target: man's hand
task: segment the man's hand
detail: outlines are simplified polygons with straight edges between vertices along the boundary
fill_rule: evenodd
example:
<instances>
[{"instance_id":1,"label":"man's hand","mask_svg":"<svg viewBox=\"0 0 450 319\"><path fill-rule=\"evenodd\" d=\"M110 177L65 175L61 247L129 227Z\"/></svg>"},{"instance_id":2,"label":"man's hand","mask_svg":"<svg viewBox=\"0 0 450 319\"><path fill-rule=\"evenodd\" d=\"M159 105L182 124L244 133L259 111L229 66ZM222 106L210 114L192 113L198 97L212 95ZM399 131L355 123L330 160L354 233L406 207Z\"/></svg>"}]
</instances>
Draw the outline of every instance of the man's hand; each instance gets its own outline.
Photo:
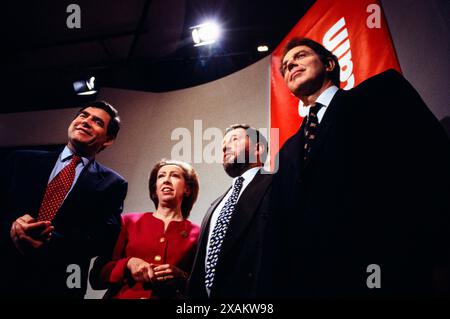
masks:
<instances>
[{"instance_id":1,"label":"man's hand","mask_svg":"<svg viewBox=\"0 0 450 319\"><path fill-rule=\"evenodd\" d=\"M181 280L187 280L188 274L185 272L173 265L167 264L162 264L164 265L159 265L154 267L153 269L155 277L155 279L159 282L163 282L174 279Z\"/></svg>"},{"instance_id":2,"label":"man's hand","mask_svg":"<svg viewBox=\"0 0 450 319\"><path fill-rule=\"evenodd\" d=\"M41 221L37 222L34 218L27 214L25 214L14 221L11 228L10 233L11 238L15 246L22 254L26 254L29 250L35 250L39 248L46 242L50 239L51 233L54 229L50 221Z\"/></svg>"}]
</instances>

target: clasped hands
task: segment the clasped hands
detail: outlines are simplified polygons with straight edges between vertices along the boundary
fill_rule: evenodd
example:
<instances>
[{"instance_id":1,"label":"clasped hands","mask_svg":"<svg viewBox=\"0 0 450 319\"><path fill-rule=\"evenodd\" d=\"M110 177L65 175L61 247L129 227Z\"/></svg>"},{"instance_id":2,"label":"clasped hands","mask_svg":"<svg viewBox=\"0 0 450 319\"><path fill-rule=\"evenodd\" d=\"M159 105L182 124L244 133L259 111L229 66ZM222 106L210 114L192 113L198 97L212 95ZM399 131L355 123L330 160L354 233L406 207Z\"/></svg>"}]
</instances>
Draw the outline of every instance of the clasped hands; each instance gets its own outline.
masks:
<instances>
[{"instance_id":1,"label":"clasped hands","mask_svg":"<svg viewBox=\"0 0 450 319\"><path fill-rule=\"evenodd\" d=\"M21 254L26 254L27 252L35 250L41 247L42 245L50 240L51 233L54 229L50 221L38 221L27 213L14 221L11 228L10 232L10 236L15 246Z\"/></svg>"},{"instance_id":2,"label":"clasped hands","mask_svg":"<svg viewBox=\"0 0 450 319\"><path fill-rule=\"evenodd\" d=\"M187 275L185 272L173 265L167 264L158 265L146 262L147 261L135 257L131 257L127 263L127 267L134 281L144 283L152 283L152 284L164 282L175 279L180 279L187 280Z\"/></svg>"}]
</instances>

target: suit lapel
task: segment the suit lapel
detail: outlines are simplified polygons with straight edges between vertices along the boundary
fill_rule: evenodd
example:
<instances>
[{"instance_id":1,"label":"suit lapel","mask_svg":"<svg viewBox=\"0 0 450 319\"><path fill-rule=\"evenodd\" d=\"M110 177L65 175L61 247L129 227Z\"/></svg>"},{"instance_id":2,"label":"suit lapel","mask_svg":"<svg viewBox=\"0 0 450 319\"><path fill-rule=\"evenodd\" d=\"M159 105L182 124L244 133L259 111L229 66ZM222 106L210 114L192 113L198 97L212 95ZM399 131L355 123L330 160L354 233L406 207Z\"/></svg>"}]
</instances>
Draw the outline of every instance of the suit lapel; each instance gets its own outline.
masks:
<instances>
[{"instance_id":1,"label":"suit lapel","mask_svg":"<svg viewBox=\"0 0 450 319\"><path fill-rule=\"evenodd\" d=\"M201 226L201 230L199 240L200 246L204 252L205 250L206 252L207 243L209 235L209 231L211 219L211 217L214 211L225 196L227 194L231 187L227 190L227 191L213 202L211 204L204 218Z\"/></svg>"},{"instance_id":2,"label":"suit lapel","mask_svg":"<svg viewBox=\"0 0 450 319\"><path fill-rule=\"evenodd\" d=\"M252 221L259 207L259 204L264 195L271 178L258 172L249 185L248 184L243 193L241 194L230 222L230 225L221 249L221 253L222 257L227 254L238 241L245 232L248 226Z\"/></svg>"},{"instance_id":3,"label":"suit lapel","mask_svg":"<svg viewBox=\"0 0 450 319\"><path fill-rule=\"evenodd\" d=\"M75 206L80 207L87 201L89 201L90 196L86 196L86 194L94 194L98 188L99 183L103 182L103 177L99 173L98 169L98 165L95 161L91 161L87 167L83 169L74 186L63 203L59 211L55 217L57 219L67 215L67 213L72 211L76 213L77 217L81 217L85 211L68 210L67 207L71 207Z\"/></svg>"},{"instance_id":4,"label":"suit lapel","mask_svg":"<svg viewBox=\"0 0 450 319\"><path fill-rule=\"evenodd\" d=\"M27 178L28 182L34 185L29 189L35 189L39 192L36 198L36 207L32 211L32 215L37 218L41 204L45 194L49 178L58 158L60 152L49 152L35 160L35 168L33 171L33 178Z\"/></svg>"},{"instance_id":5,"label":"suit lapel","mask_svg":"<svg viewBox=\"0 0 450 319\"><path fill-rule=\"evenodd\" d=\"M335 95L332 100L319 126L316 142L312 146L310 154L306 162L304 163L303 167L304 171L309 166L311 162L313 162L325 140L331 128L335 122L336 114L339 110L343 97L343 93L340 89Z\"/></svg>"},{"instance_id":6,"label":"suit lapel","mask_svg":"<svg viewBox=\"0 0 450 319\"><path fill-rule=\"evenodd\" d=\"M282 171L289 172L295 176L299 176L302 172L304 167L304 137L305 125L306 121L304 120L302 123L300 128L297 132L293 137L292 143L284 151L283 158L280 158L280 167L283 166Z\"/></svg>"},{"instance_id":7,"label":"suit lapel","mask_svg":"<svg viewBox=\"0 0 450 319\"><path fill-rule=\"evenodd\" d=\"M198 294L205 298L207 297L204 283L205 273L205 265L206 251L209 232L210 223L212 214L218 205L222 200L229 190L229 188L224 194L212 202L208 210L203 219L200 232L198 249L194 260L192 272L192 282L199 283L189 288L193 290L198 290L197 293Z\"/></svg>"},{"instance_id":8,"label":"suit lapel","mask_svg":"<svg viewBox=\"0 0 450 319\"><path fill-rule=\"evenodd\" d=\"M77 181L72 190L71 194L75 194L81 190L86 190L84 191L90 192L96 190L99 183L103 182L103 176L99 172L98 168L98 164L94 160L89 163L87 167L82 171Z\"/></svg>"},{"instance_id":9,"label":"suit lapel","mask_svg":"<svg viewBox=\"0 0 450 319\"><path fill-rule=\"evenodd\" d=\"M39 184L46 185L42 188L44 188L44 193L47 185L49 177L53 169L54 168L60 152L52 152L46 154L37 160L35 161L36 167L39 169L35 169L35 174L37 174L36 178L30 179L31 180L37 180Z\"/></svg>"}]
</instances>

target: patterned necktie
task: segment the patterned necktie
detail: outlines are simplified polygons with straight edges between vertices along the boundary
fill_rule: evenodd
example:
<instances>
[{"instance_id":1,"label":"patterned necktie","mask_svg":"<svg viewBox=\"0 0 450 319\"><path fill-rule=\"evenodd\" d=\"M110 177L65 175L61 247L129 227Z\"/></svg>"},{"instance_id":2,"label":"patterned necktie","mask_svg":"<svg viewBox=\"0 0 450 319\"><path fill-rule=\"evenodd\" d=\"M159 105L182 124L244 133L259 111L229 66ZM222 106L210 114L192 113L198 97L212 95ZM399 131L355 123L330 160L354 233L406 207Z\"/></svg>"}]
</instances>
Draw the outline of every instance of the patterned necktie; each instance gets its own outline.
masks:
<instances>
[{"instance_id":1,"label":"patterned necktie","mask_svg":"<svg viewBox=\"0 0 450 319\"><path fill-rule=\"evenodd\" d=\"M304 134L304 160L306 161L310 154L312 145L317 137L317 133L319 124L318 117L317 115L320 109L324 105L317 103L310 107L309 113L306 124Z\"/></svg>"},{"instance_id":2,"label":"patterned necktie","mask_svg":"<svg viewBox=\"0 0 450 319\"><path fill-rule=\"evenodd\" d=\"M231 196L227 200L220 212L216 223L211 236L209 248L207 254L206 266L205 283L206 286L209 290L211 288L213 283L215 274L215 270L220 252L221 247L235 207L238 197L243 185L244 178L241 176L236 180Z\"/></svg>"},{"instance_id":3,"label":"patterned necktie","mask_svg":"<svg viewBox=\"0 0 450 319\"><path fill-rule=\"evenodd\" d=\"M75 176L75 169L78 164L81 160L80 156L74 155L73 156L70 163L61 170L58 174L47 186L46 190L39 212L38 217L38 221L51 221L55 216L58 210L62 204L65 198L73 183Z\"/></svg>"}]
</instances>

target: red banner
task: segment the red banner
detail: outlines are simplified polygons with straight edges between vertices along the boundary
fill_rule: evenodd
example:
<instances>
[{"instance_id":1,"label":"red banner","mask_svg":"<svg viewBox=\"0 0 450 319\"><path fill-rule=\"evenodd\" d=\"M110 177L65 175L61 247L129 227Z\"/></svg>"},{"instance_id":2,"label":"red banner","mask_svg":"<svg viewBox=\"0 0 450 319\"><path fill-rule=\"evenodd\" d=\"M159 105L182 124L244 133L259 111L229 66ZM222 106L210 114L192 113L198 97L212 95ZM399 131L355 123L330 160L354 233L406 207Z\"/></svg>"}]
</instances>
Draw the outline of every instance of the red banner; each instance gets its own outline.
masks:
<instances>
[{"instance_id":1,"label":"red banner","mask_svg":"<svg viewBox=\"0 0 450 319\"><path fill-rule=\"evenodd\" d=\"M401 71L380 4L375 0L354 0L350 1L318 0L301 19L272 53L271 68L271 94L270 99L271 129L279 128L279 141L272 133L270 139L272 159L287 139L297 131L301 124L302 118L299 114L299 99L293 96L288 89L279 71L282 50L289 40L295 37L307 37L321 43L338 57L341 70L341 88L348 90L352 88L368 78L391 68Z\"/></svg>"}]
</instances>

